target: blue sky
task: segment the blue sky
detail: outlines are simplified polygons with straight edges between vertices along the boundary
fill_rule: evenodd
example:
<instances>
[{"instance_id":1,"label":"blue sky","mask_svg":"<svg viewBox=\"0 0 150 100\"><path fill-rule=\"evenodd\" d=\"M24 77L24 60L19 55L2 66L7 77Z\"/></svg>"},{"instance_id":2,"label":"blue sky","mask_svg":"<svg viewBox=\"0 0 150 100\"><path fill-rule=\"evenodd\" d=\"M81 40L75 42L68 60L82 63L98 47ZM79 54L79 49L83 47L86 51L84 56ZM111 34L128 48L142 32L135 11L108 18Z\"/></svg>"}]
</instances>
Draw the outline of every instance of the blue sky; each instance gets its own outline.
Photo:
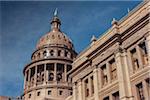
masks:
<instances>
[{"instance_id":1,"label":"blue sky","mask_svg":"<svg viewBox=\"0 0 150 100\"><path fill-rule=\"evenodd\" d=\"M44 1L46 2L40 1L26 1L24 2L14 1L12 2L0 2L0 59L0 95L11 96L15 96L19 95L23 93L23 77L22 70L26 64L30 63L30 58L32 53L35 49L37 42L42 35L46 34L50 29L50 21L53 15L54 9L58 7L58 15L61 20L62 24L60 29L69 36L72 40L74 44L76 51L79 52L86 48L90 42L92 35L98 37L106 31L111 25L112 18L120 19L127 14L127 7L131 10L142 1L93 1L95 2L89 1L90 2L84 1L73 2L69 1Z\"/></svg>"}]
</instances>

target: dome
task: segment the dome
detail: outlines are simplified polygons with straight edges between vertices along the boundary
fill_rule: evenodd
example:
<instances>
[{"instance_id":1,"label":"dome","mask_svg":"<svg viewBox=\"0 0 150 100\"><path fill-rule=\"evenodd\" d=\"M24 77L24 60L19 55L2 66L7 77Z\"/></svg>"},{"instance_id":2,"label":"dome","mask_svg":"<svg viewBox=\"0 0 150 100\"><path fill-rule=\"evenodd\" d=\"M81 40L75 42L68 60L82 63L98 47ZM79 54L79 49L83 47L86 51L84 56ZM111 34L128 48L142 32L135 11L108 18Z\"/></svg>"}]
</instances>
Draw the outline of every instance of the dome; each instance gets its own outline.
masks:
<instances>
[{"instance_id":1,"label":"dome","mask_svg":"<svg viewBox=\"0 0 150 100\"><path fill-rule=\"evenodd\" d=\"M58 45L69 48L70 49L74 49L73 46L72 42L71 41L64 33L60 31L60 28L61 22L57 15L56 11L53 18L52 17L51 26L51 31L46 34L40 38L40 40L38 42L36 48L37 46L37 49L51 45Z\"/></svg>"},{"instance_id":2,"label":"dome","mask_svg":"<svg viewBox=\"0 0 150 100\"><path fill-rule=\"evenodd\" d=\"M71 41L65 34L60 31L51 31L49 32L45 35L41 37L37 45L37 49L43 47L50 45L59 45L64 46L70 49L73 49L73 45Z\"/></svg>"}]
</instances>

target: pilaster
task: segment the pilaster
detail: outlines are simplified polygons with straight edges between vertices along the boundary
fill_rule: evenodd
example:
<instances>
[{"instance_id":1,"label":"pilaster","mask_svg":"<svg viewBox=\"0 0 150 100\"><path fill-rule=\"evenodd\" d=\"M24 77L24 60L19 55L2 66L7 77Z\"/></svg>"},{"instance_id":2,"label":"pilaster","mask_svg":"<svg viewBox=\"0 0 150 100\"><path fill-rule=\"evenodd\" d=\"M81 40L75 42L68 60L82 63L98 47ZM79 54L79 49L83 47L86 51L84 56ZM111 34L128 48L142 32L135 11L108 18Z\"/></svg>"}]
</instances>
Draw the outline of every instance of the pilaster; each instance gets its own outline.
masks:
<instances>
[{"instance_id":1,"label":"pilaster","mask_svg":"<svg viewBox=\"0 0 150 100\"><path fill-rule=\"evenodd\" d=\"M117 73L119 84L119 90L120 96L120 100L133 100L133 98L131 90L131 85L130 81L129 72L128 60L126 52L124 51L120 48L119 49L115 54L115 58L117 67Z\"/></svg>"},{"instance_id":2,"label":"pilaster","mask_svg":"<svg viewBox=\"0 0 150 100\"><path fill-rule=\"evenodd\" d=\"M73 100L77 100L77 86L76 85L78 84L74 83L73 84Z\"/></svg>"},{"instance_id":3,"label":"pilaster","mask_svg":"<svg viewBox=\"0 0 150 100\"><path fill-rule=\"evenodd\" d=\"M128 51L127 54L128 58L128 62L130 66L129 68L129 72L131 75L134 71L133 66L132 59L130 51Z\"/></svg>"},{"instance_id":4,"label":"pilaster","mask_svg":"<svg viewBox=\"0 0 150 100\"><path fill-rule=\"evenodd\" d=\"M92 86L91 88L92 85L90 77L88 77L88 80L89 84L88 82L89 92L89 97L93 96L92 95Z\"/></svg>"},{"instance_id":5,"label":"pilaster","mask_svg":"<svg viewBox=\"0 0 150 100\"><path fill-rule=\"evenodd\" d=\"M99 100L99 90L98 77L98 69L97 68L93 70L93 74L94 88L94 96L95 100Z\"/></svg>"},{"instance_id":6,"label":"pilaster","mask_svg":"<svg viewBox=\"0 0 150 100\"><path fill-rule=\"evenodd\" d=\"M99 83L99 88L101 89L103 85L102 78L102 71L98 66L99 72L98 77L99 75L99 80L101 80Z\"/></svg>"},{"instance_id":7,"label":"pilaster","mask_svg":"<svg viewBox=\"0 0 150 100\"><path fill-rule=\"evenodd\" d=\"M147 53L148 55L148 63L150 66L150 31L146 34L145 38L146 36L146 41L145 41ZM149 24L149 26L150 26L150 25ZM150 30L150 29L149 28L149 30Z\"/></svg>"},{"instance_id":8,"label":"pilaster","mask_svg":"<svg viewBox=\"0 0 150 100\"><path fill-rule=\"evenodd\" d=\"M82 100L83 93L82 84L82 80L80 78L77 83L78 93L78 100Z\"/></svg>"},{"instance_id":9,"label":"pilaster","mask_svg":"<svg viewBox=\"0 0 150 100\"><path fill-rule=\"evenodd\" d=\"M141 52L139 46L137 44L136 49L138 57L139 64L139 68L142 68L143 66L143 64Z\"/></svg>"},{"instance_id":10,"label":"pilaster","mask_svg":"<svg viewBox=\"0 0 150 100\"><path fill-rule=\"evenodd\" d=\"M86 98L85 89L85 84L84 79L82 83L83 95L83 100L87 99Z\"/></svg>"},{"instance_id":11,"label":"pilaster","mask_svg":"<svg viewBox=\"0 0 150 100\"><path fill-rule=\"evenodd\" d=\"M142 84L143 82L143 89L145 100L148 100L149 99L149 95L148 94L150 91L148 91L148 89L147 85L146 80L143 80Z\"/></svg>"}]
</instances>

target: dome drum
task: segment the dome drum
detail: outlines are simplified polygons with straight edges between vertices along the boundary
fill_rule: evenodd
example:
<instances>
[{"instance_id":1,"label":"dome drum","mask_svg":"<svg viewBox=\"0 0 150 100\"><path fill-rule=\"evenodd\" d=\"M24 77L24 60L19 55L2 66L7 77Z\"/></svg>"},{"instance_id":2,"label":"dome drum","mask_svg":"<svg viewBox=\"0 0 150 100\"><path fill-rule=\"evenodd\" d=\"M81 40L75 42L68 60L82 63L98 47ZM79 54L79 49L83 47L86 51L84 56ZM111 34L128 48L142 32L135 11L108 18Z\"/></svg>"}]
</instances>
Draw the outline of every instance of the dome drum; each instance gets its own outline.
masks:
<instances>
[{"instance_id":1,"label":"dome drum","mask_svg":"<svg viewBox=\"0 0 150 100\"><path fill-rule=\"evenodd\" d=\"M75 52L71 50L67 49L60 47L62 48L58 47L48 47L50 48L45 48L38 50L37 50L33 53L31 58L32 60L33 61L41 59L51 58L55 57L53 58L63 58L73 60L76 56L76 52Z\"/></svg>"}]
</instances>

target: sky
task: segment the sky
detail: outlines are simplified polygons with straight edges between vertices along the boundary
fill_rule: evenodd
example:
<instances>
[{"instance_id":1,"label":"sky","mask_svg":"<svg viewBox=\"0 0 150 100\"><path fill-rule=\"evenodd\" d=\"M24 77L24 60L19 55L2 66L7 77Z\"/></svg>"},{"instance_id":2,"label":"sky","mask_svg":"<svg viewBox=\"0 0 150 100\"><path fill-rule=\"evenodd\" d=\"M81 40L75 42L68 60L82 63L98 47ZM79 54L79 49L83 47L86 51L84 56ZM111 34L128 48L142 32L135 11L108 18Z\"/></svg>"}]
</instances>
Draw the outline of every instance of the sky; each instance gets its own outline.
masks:
<instances>
[{"instance_id":1,"label":"sky","mask_svg":"<svg viewBox=\"0 0 150 100\"><path fill-rule=\"evenodd\" d=\"M119 20L123 17L128 14L127 8L131 10L137 6L141 1L128 1L72 1L16 1L12 1L14 2L8 1L7 2L1 1L0 4L0 95L7 96L17 96L23 94L23 70L24 66L31 62L31 55L34 51L36 49L36 45L41 36L45 35L50 29L50 20L52 19L55 8L58 8L58 15L60 19L62 24L61 29L73 42L76 51L79 53L86 48L90 43L92 35L94 35L98 38L106 31L111 27L111 22L114 17Z\"/></svg>"}]
</instances>

